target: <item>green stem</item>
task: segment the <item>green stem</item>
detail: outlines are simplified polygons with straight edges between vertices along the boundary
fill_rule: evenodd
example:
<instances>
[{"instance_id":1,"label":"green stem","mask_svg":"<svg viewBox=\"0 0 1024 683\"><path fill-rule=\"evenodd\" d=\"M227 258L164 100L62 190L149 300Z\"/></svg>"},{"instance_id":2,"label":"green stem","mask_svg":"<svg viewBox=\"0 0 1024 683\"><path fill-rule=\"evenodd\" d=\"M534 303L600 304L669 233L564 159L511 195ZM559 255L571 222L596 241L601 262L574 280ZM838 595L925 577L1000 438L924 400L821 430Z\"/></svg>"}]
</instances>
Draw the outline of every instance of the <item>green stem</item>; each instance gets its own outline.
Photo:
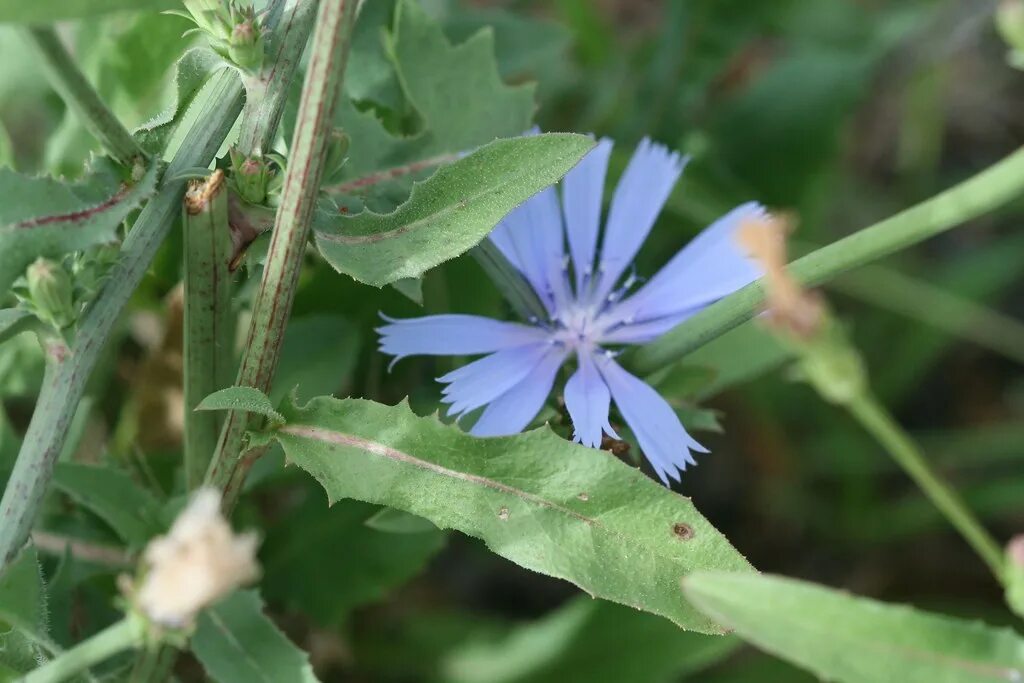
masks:
<instances>
[{"instance_id":1,"label":"green stem","mask_svg":"<svg viewBox=\"0 0 1024 683\"><path fill-rule=\"evenodd\" d=\"M69 353L51 360L34 412L0 505L0 568L5 567L17 554L29 535L51 479L54 463L61 450L72 418L105 343L120 313L141 280L160 245L179 215L184 180L164 184L141 212L123 244L120 255L97 298L84 313ZM224 71L214 77L209 86L210 96L165 173L165 177L174 178L185 169L209 165L237 118L242 102L242 88L234 72Z\"/></svg>"},{"instance_id":2,"label":"green stem","mask_svg":"<svg viewBox=\"0 0 1024 683\"><path fill-rule=\"evenodd\" d=\"M145 157L144 152L128 131L107 107L80 70L54 30L47 27L32 27L24 30L24 35L35 50L50 82L67 104L82 120L87 128L119 162L130 168L136 161Z\"/></svg>"},{"instance_id":3,"label":"green stem","mask_svg":"<svg viewBox=\"0 0 1024 683\"><path fill-rule=\"evenodd\" d=\"M890 454L959 532L988 566L999 582L1003 583L1005 572L1004 558L1002 548L975 517L953 488L939 477L932 469L920 450L882 406L868 392L863 392L844 405L861 424Z\"/></svg>"},{"instance_id":4,"label":"green stem","mask_svg":"<svg viewBox=\"0 0 1024 683\"><path fill-rule=\"evenodd\" d=\"M269 390L278 363L281 344L294 297L300 270L305 254L311 220L318 199L335 103L340 92L358 3L354 0L322 0L319 6L309 62L303 86L281 199L259 289L254 302L250 328L236 384L255 387L265 392ZM248 416L245 412L232 411L227 416L215 456L207 475L208 482L224 491L225 507L230 508L236 499L247 471L260 452L249 452L242 457L244 435L248 427Z\"/></svg>"},{"instance_id":5,"label":"green stem","mask_svg":"<svg viewBox=\"0 0 1024 683\"><path fill-rule=\"evenodd\" d=\"M805 285L815 285L830 279L838 274L912 245L995 209L1020 195L1024 189L1024 150L1014 153L980 173L926 201L796 260L788 267L795 279ZM722 299L696 314L651 344L636 351L628 363L634 372L648 374L679 360L688 353L751 318L764 303L764 293L759 283L754 283Z\"/></svg>"},{"instance_id":6,"label":"green stem","mask_svg":"<svg viewBox=\"0 0 1024 683\"><path fill-rule=\"evenodd\" d=\"M129 615L72 648L62 653L52 660L30 672L20 679L21 683L55 683L65 680L118 653L138 646L142 643L144 635L144 624L140 619Z\"/></svg>"},{"instance_id":7,"label":"green stem","mask_svg":"<svg viewBox=\"0 0 1024 683\"><path fill-rule=\"evenodd\" d=\"M232 285L229 267L233 250L228 215L228 198L223 173L217 170L201 185L189 190L185 197L183 219L185 265L184 284L184 393L185 415L184 464L186 485L190 491L200 485L217 445L222 419L216 411L196 411L199 402L208 395L229 385L232 374L233 330L231 304Z\"/></svg>"},{"instance_id":8,"label":"green stem","mask_svg":"<svg viewBox=\"0 0 1024 683\"><path fill-rule=\"evenodd\" d=\"M245 156L259 158L273 146L284 109L284 105L311 31L318 4L316 0L302 0L285 14L272 28L271 41L267 49L269 56L259 74L245 75L246 103L239 125L239 136L237 147Z\"/></svg>"}]
</instances>

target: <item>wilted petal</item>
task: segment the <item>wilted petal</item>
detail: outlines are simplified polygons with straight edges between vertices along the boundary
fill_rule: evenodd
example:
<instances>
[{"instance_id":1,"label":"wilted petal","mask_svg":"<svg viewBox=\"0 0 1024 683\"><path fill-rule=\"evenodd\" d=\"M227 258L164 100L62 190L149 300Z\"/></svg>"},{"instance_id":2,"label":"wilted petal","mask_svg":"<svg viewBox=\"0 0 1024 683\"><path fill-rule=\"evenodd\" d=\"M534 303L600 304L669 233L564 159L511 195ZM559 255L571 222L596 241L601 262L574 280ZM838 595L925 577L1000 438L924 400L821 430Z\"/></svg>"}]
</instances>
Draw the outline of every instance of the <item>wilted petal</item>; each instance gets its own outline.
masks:
<instances>
[{"instance_id":1,"label":"wilted petal","mask_svg":"<svg viewBox=\"0 0 1024 683\"><path fill-rule=\"evenodd\" d=\"M610 391L596 368L590 352L578 352L579 367L567 382L564 391L564 399L574 427L574 439L586 446L597 448L602 444L602 430L617 439L617 434L611 429L608 418L610 405Z\"/></svg>"},{"instance_id":2,"label":"wilted petal","mask_svg":"<svg viewBox=\"0 0 1024 683\"><path fill-rule=\"evenodd\" d=\"M540 328L517 323L500 321L478 316L454 314L446 314L407 319L395 319L382 316L388 322L375 330L380 334L379 347L381 352L395 357L393 363L409 355L467 355L489 353L503 349L545 341L548 334Z\"/></svg>"},{"instance_id":3,"label":"wilted petal","mask_svg":"<svg viewBox=\"0 0 1024 683\"><path fill-rule=\"evenodd\" d=\"M707 305L758 279L764 274L755 261L749 258L737 241L737 231L746 222L763 218L765 209L757 203L748 203L738 207L713 223L679 252L647 283L627 299L616 305L611 313L620 319L649 320L684 313Z\"/></svg>"},{"instance_id":4,"label":"wilted petal","mask_svg":"<svg viewBox=\"0 0 1024 683\"><path fill-rule=\"evenodd\" d=\"M598 299L606 297L613 289L619 278L632 261L647 236L685 165L685 160L678 154L645 138L638 146L615 190L606 224L599 266L599 285L596 291Z\"/></svg>"},{"instance_id":5,"label":"wilted petal","mask_svg":"<svg viewBox=\"0 0 1024 683\"><path fill-rule=\"evenodd\" d=\"M585 275L591 274L596 253L606 172L613 142L605 137L572 169L566 174L562 182L562 201L566 233L574 266L577 297L581 296Z\"/></svg>"},{"instance_id":6,"label":"wilted petal","mask_svg":"<svg viewBox=\"0 0 1024 683\"><path fill-rule=\"evenodd\" d=\"M551 391L557 372L567 355L567 351L561 346L552 345L535 369L515 386L488 405L470 432L477 436L495 436L519 433L534 419L542 407L546 398Z\"/></svg>"},{"instance_id":7,"label":"wilted petal","mask_svg":"<svg viewBox=\"0 0 1024 683\"><path fill-rule=\"evenodd\" d=\"M668 484L670 478L679 481L679 474L689 464L696 464L689 451L708 452L701 445L688 435L671 406L651 387L625 370L608 356L598 357L598 366L619 411L635 435L644 454L663 483Z\"/></svg>"},{"instance_id":8,"label":"wilted petal","mask_svg":"<svg viewBox=\"0 0 1024 683\"><path fill-rule=\"evenodd\" d=\"M439 378L439 381L449 384L443 391L443 402L451 404L448 413L452 415L459 415L489 403L513 387L535 369L551 346L550 342L540 342L529 345L502 350L468 364Z\"/></svg>"}]
</instances>

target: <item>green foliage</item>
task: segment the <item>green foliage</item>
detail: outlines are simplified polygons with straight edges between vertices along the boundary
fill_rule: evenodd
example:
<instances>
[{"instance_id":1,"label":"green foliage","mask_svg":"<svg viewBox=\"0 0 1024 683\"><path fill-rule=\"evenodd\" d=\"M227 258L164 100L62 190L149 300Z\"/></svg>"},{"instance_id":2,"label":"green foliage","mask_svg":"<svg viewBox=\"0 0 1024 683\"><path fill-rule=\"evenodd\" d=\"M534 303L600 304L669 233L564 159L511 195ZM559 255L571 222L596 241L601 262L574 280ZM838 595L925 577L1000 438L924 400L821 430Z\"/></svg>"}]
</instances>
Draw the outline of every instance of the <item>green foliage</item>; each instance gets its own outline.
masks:
<instances>
[{"instance_id":1,"label":"green foliage","mask_svg":"<svg viewBox=\"0 0 1024 683\"><path fill-rule=\"evenodd\" d=\"M137 182L122 183L109 163L98 162L92 173L85 181L71 185L48 178L31 178L0 167L0 197L5 198L0 207L0 290L6 290L31 262L40 256L55 257L114 240L120 223L154 191L158 169L152 165Z\"/></svg>"},{"instance_id":2,"label":"green foliage","mask_svg":"<svg viewBox=\"0 0 1024 683\"><path fill-rule=\"evenodd\" d=\"M975 622L959 620L859 598L803 582L771 576L718 572L700 572L683 579L684 592L699 608L757 646L802 665L824 679L853 683L877 683L889 681L904 683L949 683L1015 680L1024 674L1024 639L1009 629L997 629Z\"/></svg>"},{"instance_id":3,"label":"green foliage","mask_svg":"<svg viewBox=\"0 0 1024 683\"><path fill-rule=\"evenodd\" d=\"M220 411L242 411L264 416L274 422L284 422L284 417L274 407L269 398L259 390L249 386L233 386L215 392L202 399L195 409L199 410Z\"/></svg>"},{"instance_id":4,"label":"green foliage","mask_svg":"<svg viewBox=\"0 0 1024 683\"><path fill-rule=\"evenodd\" d=\"M323 485L332 501L347 498L388 505L426 518L442 528L453 528L484 541L493 551L529 569L570 581L594 595L665 616L686 629L718 634L721 628L688 605L677 590L680 578L698 569L750 569L745 559L698 513L693 504L604 453L570 444L544 428L516 437L476 439L431 417L419 418L405 405L390 407L363 400L321 397L301 407L288 403L281 409L287 424L261 438L280 442L289 461L310 472Z\"/></svg>"},{"instance_id":5,"label":"green foliage","mask_svg":"<svg viewBox=\"0 0 1024 683\"><path fill-rule=\"evenodd\" d=\"M44 0L37 2L22 2L18 0L0 0L0 22L12 22L33 24L38 23L49 23L62 20L83 18L118 11L158 11L171 8L177 4L174 0Z\"/></svg>"},{"instance_id":6,"label":"green foliage","mask_svg":"<svg viewBox=\"0 0 1024 683\"><path fill-rule=\"evenodd\" d=\"M461 254L483 239L507 213L537 192L557 181L593 146L593 142L584 136L565 134L545 134L496 141L443 168L430 178L416 185L408 201L390 214L380 215L367 210L354 218L330 218L320 215L316 242L321 253L334 268L362 282L379 287L402 279L419 277L427 270Z\"/></svg>"},{"instance_id":7,"label":"green foliage","mask_svg":"<svg viewBox=\"0 0 1024 683\"><path fill-rule=\"evenodd\" d=\"M25 672L37 665L38 660L46 658L49 648L42 645L47 642L47 622L46 597L36 549L30 545L20 552L20 556L0 573L0 674L4 674L3 667L15 672Z\"/></svg>"},{"instance_id":8,"label":"green foliage","mask_svg":"<svg viewBox=\"0 0 1024 683\"><path fill-rule=\"evenodd\" d=\"M239 591L202 612L189 645L210 677L218 683L240 683L290 681L297 683L312 683L316 680L306 654L293 645L264 613L262 601L256 591Z\"/></svg>"},{"instance_id":9,"label":"green foliage","mask_svg":"<svg viewBox=\"0 0 1024 683\"><path fill-rule=\"evenodd\" d=\"M443 679L452 683L554 683L573 680L606 680L621 683L665 683L704 669L735 651L740 643L735 637L708 636L684 632L667 622L629 608L600 600L578 597L550 615L493 640L474 638L445 656L443 665Z\"/></svg>"},{"instance_id":10,"label":"green foliage","mask_svg":"<svg viewBox=\"0 0 1024 683\"><path fill-rule=\"evenodd\" d=\"M159 501L148 491L138 486L123 470L107 467L64 462L57 465L53 481L55 488L66 494L75 502L100 517L130 547L139 548L155 535L164 531L167 522L162 513Z\"/></svg>"},{"instance_id":11,"label":"green foliage","mask_svg":"<svg viewBox=\"0 0 1024 683\"><path fill-rule=\"evenodd\" d=\"M371 527L370 522L380 511L377 507L350 500L338 501L329 508L321 492L313 491L297 509L293 510L277 525L270 528L264 546L264 553L268 559L264 568L264 591L267 598L308 615L322 626L329 627L342 623L355 607L383 600L391 591L418 575L443 546L445 534L431 525L412 533L393 534ZM318 556L324 559L312 563L309 558Z\"/></svg>"}]
</instances>

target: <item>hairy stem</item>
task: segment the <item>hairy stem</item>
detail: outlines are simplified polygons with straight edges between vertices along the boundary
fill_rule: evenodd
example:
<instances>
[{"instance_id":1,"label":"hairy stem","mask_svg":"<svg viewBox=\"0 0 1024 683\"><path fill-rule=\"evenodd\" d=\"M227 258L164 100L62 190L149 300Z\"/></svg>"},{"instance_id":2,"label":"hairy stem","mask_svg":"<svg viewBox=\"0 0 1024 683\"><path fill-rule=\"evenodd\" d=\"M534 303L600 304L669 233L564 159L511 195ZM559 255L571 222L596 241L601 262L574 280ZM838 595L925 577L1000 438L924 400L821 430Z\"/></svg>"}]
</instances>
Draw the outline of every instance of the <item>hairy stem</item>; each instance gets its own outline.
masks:
<instances>
[{"instance_id":1,"label":"hairy stem","mask_svg":"<svg viewBox=\"0 0 1024 683\"><path fill-rule=\"evenodd\" d=\"M322 0L316 19L311 55L303 86L295 131L290 149L291 154L261 283L254 302L250 328L236 384L255 387L267 393L273 378L305 251L312 217L318 199L335 103L340 92L357 6L356 0ZM248 416L245 412L233 411L228 414L215 457L206 480L224 491L224 505L230 508L237 496L249 467L258 453L242 455L244 434L248 426Z\"/></svg>"},{"instance_id":2,"label":"hairy stem","mask_svg":"<svg viewBox=\"0 0 1024 683\"><path fill-rule=\"evenodd\" d=\"M83 314L69 354L51 359L34 412L0 505L0 568L5 567L17 554L29 535L51 479L54 463L61 450L72 418L105 343L122 309L141 280L164 238L179 215L184 181L166 182L141 212L123 244L119 258L96 299ZM175 178L187 169L209 165L238 115L242 102L242 87L233 71L224 71L214 76L209 86L210 96L165 173L165 178Z\"/></svg>"},{"instance_id":3,"label":"hairy stem","mask_svg":"<svg viewBox=\"0 0 1024 683\"><path fill-rule=\"evenodd\" d=\"M311 31L318 4L316 0L299 0L298 4L284 14L273 28L272 38L268 48L269 57L260 72L245 77L246 103L239 125L238 149L246 156L259 158L273 145L284 109L284 105Z\"/></svg>"},{"instance_id":4,"label":"hairy stem","mask_svg":"<svg viewBox=\"0 0 1024 683\"><path fill-rule=\"evenodd\" d=\"M144 623L136 617L127 616L29 673L19 680L23 683L56 683L67 679L125 650L139 646L142 642L144 635Z\"/></svg>"},{"instance_id":5,"label":"hairy stem","mask_svg":"<svg viewBox=\"0 0 1024 683\"><path fill-rule=\"evenodd\" d=\"M846 404L846 408L875 439L880 443L957 530L986 564L999 582L1003 583L1005 572L1003 549L977 519L953 488L934 471L916 445L889 414L870 393L864 392Z\"/></svg>"},{"instance_id":6,"label":"hairy stem","mask_svg":"<svg viewBox=\"0 0 1024 683\"><path fill-rule=\"evenodd\" d=\"M1024 192L1024 151L1018 151L980 173L934 197L794 261L788 268L797 281L805 285L819 284L843 272L910 246L997 208ZM651 344L636 351L627 363L634 372L649 374L680 359L693 350L751 318L764 303L764 291L759 283L754 283L724 298L696 314Z\"/></svg>"},{"instance_id":7,"label":"hairy stem","mask_svg":"<svg viewBox=\"0 0 1024 683\"><path fill-rule=\"evenodd\" d=\"M80 117L91 134L95 136L109 153L122 164L131 167L135 161L144 158L144 152L128 131L107 107L80 70L54 30L48 27L32 27L24 29L24 34L36 53L50 82L70 108Z\"/></svg>"}]
</instances>

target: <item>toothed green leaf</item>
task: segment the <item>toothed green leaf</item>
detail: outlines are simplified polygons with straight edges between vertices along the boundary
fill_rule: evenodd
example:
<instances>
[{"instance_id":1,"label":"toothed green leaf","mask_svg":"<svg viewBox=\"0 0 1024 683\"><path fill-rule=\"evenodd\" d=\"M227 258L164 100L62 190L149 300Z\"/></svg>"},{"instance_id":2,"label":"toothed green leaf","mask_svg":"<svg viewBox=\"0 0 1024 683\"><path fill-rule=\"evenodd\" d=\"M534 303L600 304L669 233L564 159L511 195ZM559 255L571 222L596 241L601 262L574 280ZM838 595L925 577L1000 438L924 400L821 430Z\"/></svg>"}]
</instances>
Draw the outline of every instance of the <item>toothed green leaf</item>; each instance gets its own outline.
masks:
<instances>
[{"instance_id":1,"label":"toothed green leaf","mask_svg":"<svg viewBox=\"0 0 1024 683\"><path fill-rule=\"evenodd\" d=\"M452 528L482 540L496 553L534 571L571 581L590 594L664 616L686 629L719 634L723 630L684 600L678 582L692 571L711 568L750 571L750 565L697 511L691 501L652 481L607 453L575 445L544 429L509 437L478 439L432 417L418 418L405 403L391 407L364 400L320 397L301 407L286 403L282 410L288 424L264 435L252 435L257 442L273 439L281 443L289 461L312 474L324 487L330 499L352 498L393 507L428 519L441 528Z\"/></svg>"}]
</instances>

